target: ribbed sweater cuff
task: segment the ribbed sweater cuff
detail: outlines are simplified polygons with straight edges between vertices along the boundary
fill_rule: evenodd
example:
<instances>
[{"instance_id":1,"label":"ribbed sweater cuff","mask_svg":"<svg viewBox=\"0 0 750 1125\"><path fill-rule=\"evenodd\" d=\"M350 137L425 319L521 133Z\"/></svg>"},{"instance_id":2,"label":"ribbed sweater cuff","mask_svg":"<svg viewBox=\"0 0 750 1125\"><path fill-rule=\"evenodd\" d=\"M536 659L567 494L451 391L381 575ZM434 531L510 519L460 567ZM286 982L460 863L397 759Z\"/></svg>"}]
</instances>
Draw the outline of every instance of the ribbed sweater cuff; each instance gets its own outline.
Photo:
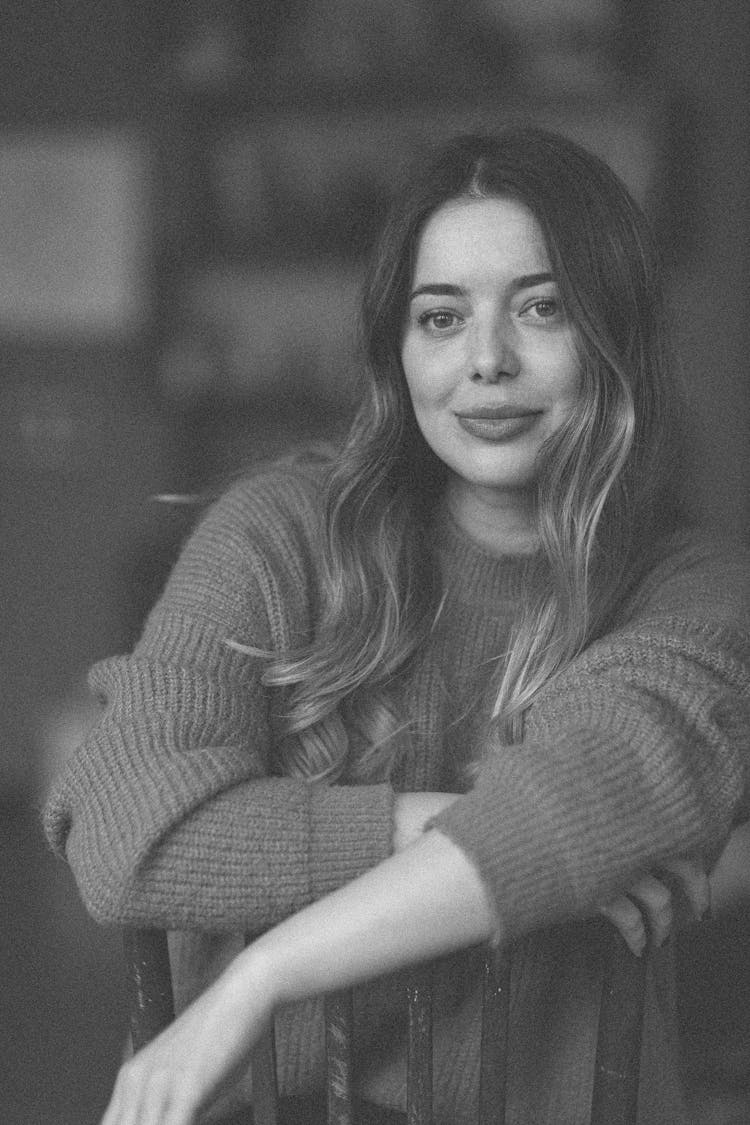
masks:
<instances>
[{"instance_id":1,"label":"ribbed sweater cuff","mask_svg":"<svg viewBox=\"0 0 750 1125\"><path fill-rule=\"evenodd\" d=\"M554 791L546 783L546 779L527 769L520 769L499 757L497 762L484 766L482 783L452 804L431 821L431 825L453 841L475 865L495 907L498 923L497 938L504 942L581 912L581 870L573 869L576 844L573 840L582 829L581 823L569 826L569 809L561 809ZM579 856L579 861L586 867L586 859Z\"/></svg>"},{"instance_id":2,"label":"ribbed sweater cuff","mask_svg":"<svg viewBox=\"0 0 750 1125\"><path fill-rule=\"evenodd\" d=\"M354 879L388 857L392 851L394 792L389 784L359 786L314 786L311 793L310 816L310 857L312 894L315 899Z\"/></svg>"}]
</instances>

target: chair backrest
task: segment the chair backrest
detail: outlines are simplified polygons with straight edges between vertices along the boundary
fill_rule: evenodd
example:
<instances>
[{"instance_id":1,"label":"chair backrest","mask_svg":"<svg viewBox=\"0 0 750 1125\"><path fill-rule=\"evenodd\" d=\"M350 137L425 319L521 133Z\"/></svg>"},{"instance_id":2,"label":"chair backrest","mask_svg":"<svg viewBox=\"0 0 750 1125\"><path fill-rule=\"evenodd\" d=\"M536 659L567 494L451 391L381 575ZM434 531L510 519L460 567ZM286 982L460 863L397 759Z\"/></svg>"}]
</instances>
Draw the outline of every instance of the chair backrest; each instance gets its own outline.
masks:
<instances>
[{"instance_id":1,"label":"chair backrest","mask_svg":"<svg viewBox=\"0 0 750 1125\"><path fill-rule=\"evenodd\" d=\"M635 1125L645 984L646 959L633 956L613 929L601 1002L590 1125ZM174 1018L167 936L164 930L127 928L124 937L131 1034L134 1050L140 1049ZM510 959L502 953L488 949L485 955L478 1125L505 1125ZM432 1125L432 968L428 965L412 970L405 990L408 1016L407 1125ZM328 1125L355 1125L352 1064L352 993L348 991L325 997ZM272 1030L257 1046L253 1057L254 1125L279 1125L274 1041Z\"/></svg>"}]
</instances>

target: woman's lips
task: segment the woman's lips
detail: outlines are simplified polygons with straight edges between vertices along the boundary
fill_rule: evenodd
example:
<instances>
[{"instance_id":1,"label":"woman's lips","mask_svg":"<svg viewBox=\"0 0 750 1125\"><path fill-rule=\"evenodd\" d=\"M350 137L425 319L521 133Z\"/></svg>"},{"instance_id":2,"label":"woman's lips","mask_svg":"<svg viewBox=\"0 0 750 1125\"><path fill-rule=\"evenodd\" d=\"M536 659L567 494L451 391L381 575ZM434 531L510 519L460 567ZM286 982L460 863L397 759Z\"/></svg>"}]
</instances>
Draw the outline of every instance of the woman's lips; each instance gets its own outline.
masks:
<instances>
[{"instance_id":1,"label":"woman's lips","mask_svg":"<svg viewBox=\"0 0 750 1125\"><path fill-rule=\"evenodd\" d=\"M511 440L528 432L536 423L541 411L512 412L501 409L494 411L486 410L457 415L458 423L464 431L475 437L492 442L500 442Z\"/></svg>"}]
</instances>

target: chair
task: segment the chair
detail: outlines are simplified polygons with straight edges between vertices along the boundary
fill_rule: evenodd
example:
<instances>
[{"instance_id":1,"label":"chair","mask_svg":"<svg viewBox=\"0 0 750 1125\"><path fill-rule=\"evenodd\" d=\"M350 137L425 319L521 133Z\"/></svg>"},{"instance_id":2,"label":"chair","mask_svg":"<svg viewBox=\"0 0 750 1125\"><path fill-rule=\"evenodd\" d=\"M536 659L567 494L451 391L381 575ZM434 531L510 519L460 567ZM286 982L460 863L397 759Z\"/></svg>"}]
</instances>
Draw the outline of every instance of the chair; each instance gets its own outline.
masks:
<instances>
[{"instance_id":1,"label":"chair","mask_svg":"<svg viewBox=\"0 0 750 1125\"><path fill-rule=\"evenodd\" d=\"M601 1004L590 1125L635 1125L646 967L646 959L632 955L617 931L612 931ZM134 1050L142 1048L174 1018L167 936L164 930L129 928L123 932L131 1032ZM479 1125L505 1125L506 1063L510 962L504 954L488 949L485 956L480 1070ZM432 1010L431 967L426 964L411 971L406 988L408 1019L407 1125L432 1125ZM358 1125L355 1115L351 1058L352 994L350 990L326 996L325 1011L327 1062L327 1125ZM258 1044L253 1059L254 1125L279 1125L279 1099L276 1082L273 1036L272 1031Z\"/></svg>"}]
</instances>

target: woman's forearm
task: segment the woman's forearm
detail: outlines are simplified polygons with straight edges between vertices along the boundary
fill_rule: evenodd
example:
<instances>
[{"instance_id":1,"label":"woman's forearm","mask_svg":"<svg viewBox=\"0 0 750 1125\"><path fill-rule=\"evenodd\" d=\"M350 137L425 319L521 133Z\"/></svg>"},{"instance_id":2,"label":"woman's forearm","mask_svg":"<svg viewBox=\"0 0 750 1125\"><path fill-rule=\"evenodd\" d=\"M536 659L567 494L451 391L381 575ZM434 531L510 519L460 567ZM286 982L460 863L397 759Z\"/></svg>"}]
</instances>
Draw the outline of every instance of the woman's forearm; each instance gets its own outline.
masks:
<instances>
[{"instance_id":1,"label":"woman's forearm","mask_svg":"<svg viewBox=\"0 0 750 1125\"><path fill-rule=\"evenodd\" d=\"M478 872L464 852L435 829L426 833L418 842L381 863L357 879L298 912L262 936L237 958L229 972L239 985L244 975L270 986L277 1006L299 1000L312 994L331 991L497 936L500 926Z\"/></svg>"},{"instance_id":2,"label":"woman's forearm","mask_svg":"<svg viewBox=\"0 0 750 1125\"><path fill-rule=\"evenodd\" d=\"M396 969L495 937L502 938L502 924L498 922L486 891L473 864L454 843L435 829L350 883L310 905L267 932L235 959L225 972L152 1042L136 1054L121 1070L102 1125L142 1125L145 1120L173 1125L195 1125L199 1111L211 1105L246 1064L261 1032L278 1008L317 993L334 991Z\"/></svg>"},{"instance_id":3,"label":"woman's forearm","mask_svg":"<svg viewBox=\"0 0 750 1125\"><path fill-rule=\"evenodd\" d=\"M405 965L478 942L498 931L495 916L475 868L460 849L436 830L429 831L413 845L387 859L357 879L300 911L263 935L234 960L227 970L153 1041L122 1067L102 1125L142 1125L143 1121L193 1125L202 1109L210 1106L245 1065L258 1038L276 1008L316 993L333 991Z\"/></svg>"}]
</instances>

